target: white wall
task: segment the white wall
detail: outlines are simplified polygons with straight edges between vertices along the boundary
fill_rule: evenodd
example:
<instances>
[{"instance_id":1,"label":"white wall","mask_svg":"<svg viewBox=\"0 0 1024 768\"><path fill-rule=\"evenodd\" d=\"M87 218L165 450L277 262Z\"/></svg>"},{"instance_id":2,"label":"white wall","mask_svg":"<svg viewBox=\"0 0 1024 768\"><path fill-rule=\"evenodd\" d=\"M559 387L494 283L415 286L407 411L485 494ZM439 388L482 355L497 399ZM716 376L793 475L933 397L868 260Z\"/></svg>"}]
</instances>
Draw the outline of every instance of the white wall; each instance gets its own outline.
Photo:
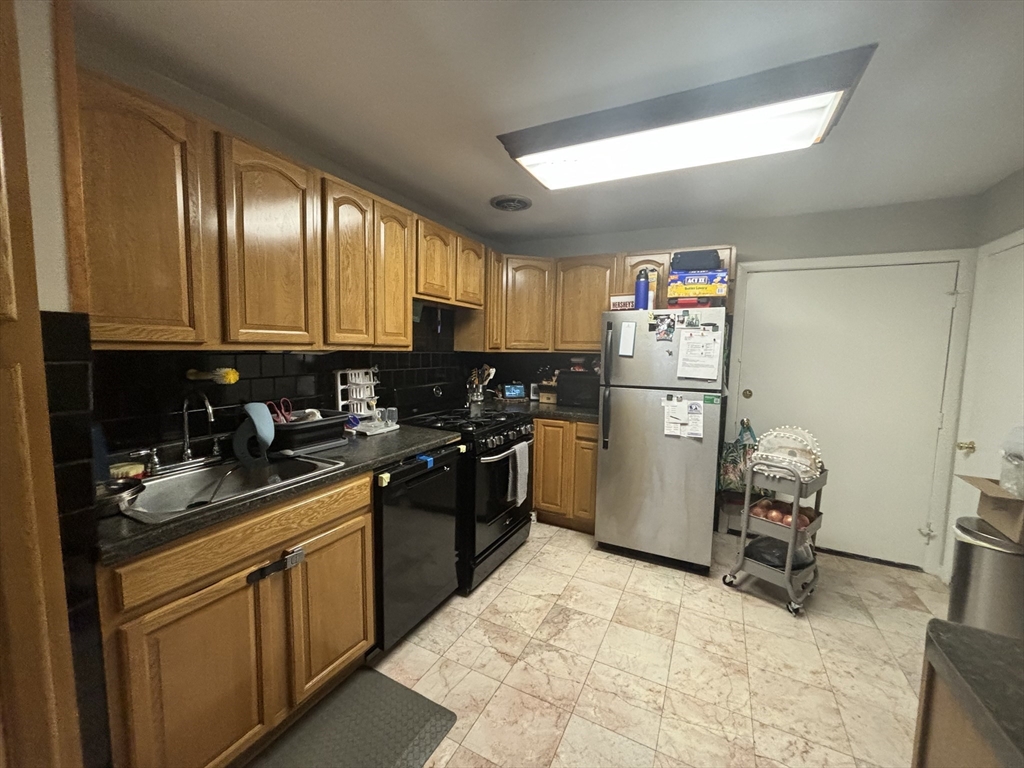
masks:
<instances>
[{"instance_id":1,"label":"white wall","mask_svg":"<svg viewBox=\"0 0 1024 768\"><path fill-rule=\"evenodd\" d=\"M1011 174L979 196L978 241L979 246L989 244L1001 238L1024 228L1024 168Z\"/></svg>"},{"instance_id":2,"label":"white wall","mask_svg":"<svg viewBox=\"0 0 1024 768\"><path fill-rule=\"evenodd\" d=\"M65 238L59 126L56 96L51 2L40 0L15 0L15 10L22 85L27 159L39 302L41 310L70 311Z\"/></svg>"}]
</instances>

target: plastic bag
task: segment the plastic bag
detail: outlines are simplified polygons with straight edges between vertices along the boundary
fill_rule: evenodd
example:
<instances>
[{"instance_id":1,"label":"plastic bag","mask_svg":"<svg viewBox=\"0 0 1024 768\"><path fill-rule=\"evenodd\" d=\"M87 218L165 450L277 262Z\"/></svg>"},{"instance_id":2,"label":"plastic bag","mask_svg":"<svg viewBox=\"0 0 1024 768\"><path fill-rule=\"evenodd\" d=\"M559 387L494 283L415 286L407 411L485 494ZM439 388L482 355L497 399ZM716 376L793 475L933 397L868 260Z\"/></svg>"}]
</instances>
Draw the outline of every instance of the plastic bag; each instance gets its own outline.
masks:
<instances>
[{"instance_id":1,"label":"plastic bag","mask_svg":"<svg viewBox=\"0 0 1024 768\"><path fill-rule=\"evenodd\" d=\"M723 443L722 452L719 467L719 490L743 492L745 488L747 467L751 456L755 449L757 439L748 419L742 419L739 433L735 441Z\"/></svg>"},{"instance_id":2,"label":"plastic bag","mask_svg":"<svg viewBox=\"0 0 1024 768\"><path fill-rule=\"evenodd\" d=\"M1010 431L1002 446L1001 457L1001 466L999 484L1001 488L1017 498L1024 498L1024 426L1019 426Z\"/></svg>"},{"instance_id":3,"label":"plastic bag","mask_svg":"<svg viewBox=\"0 0 1024 768\"><path fill-rule=\"evenodd\" d=\"M784 570L788 547L788 543L768 536L760 536L747 545L744 553L746 557L773 568ZM794 549L792 570L797 571L812 565L815 561L813 550L808 542Z\"/></svg>"}]
</instances>

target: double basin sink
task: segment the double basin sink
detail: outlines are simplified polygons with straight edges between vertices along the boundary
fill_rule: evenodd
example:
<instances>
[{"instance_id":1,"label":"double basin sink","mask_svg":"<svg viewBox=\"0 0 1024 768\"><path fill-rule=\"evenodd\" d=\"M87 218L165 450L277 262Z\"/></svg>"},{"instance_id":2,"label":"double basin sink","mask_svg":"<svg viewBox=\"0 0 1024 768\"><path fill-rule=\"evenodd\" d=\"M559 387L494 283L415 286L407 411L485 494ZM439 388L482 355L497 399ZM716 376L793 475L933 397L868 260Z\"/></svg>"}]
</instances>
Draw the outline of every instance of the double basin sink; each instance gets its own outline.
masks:
<instances>
[{"instance_id":1,"label":"double basin sink","mask_svg":"<svg viewBox=\"0 0 1024 768\"><path fill-rule=\"evenodd\" d=\"M343 466L343 462L302 457L274 457L264 464L247 466L233 460L210 466L181 471L146 479L143 490L123 514L142 523L153 524L162 523L202 510L234 503L272 492L281 484L302 479L310 479Z\"/></svg>"}]
</instances>

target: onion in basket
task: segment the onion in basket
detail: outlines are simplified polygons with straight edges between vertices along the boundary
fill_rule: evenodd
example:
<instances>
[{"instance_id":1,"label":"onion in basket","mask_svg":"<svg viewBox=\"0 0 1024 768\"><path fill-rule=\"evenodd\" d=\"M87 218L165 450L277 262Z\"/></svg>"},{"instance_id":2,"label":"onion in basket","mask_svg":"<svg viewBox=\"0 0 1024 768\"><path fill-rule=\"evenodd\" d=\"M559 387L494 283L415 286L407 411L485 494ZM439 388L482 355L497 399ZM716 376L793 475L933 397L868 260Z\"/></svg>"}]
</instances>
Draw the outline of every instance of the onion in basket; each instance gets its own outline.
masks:
<instances>
[{"instance_id":1,"label":"onion in basket","mask_svg":"<svg viewBox=\"0 0 1024 768\"><path fill-rule=\"evenodd\" d=\"M767 512L766 517L769 521L776 523L780 523L783 517L783 513L777 509L773 508Z\"/></svg>"}]
</instances>

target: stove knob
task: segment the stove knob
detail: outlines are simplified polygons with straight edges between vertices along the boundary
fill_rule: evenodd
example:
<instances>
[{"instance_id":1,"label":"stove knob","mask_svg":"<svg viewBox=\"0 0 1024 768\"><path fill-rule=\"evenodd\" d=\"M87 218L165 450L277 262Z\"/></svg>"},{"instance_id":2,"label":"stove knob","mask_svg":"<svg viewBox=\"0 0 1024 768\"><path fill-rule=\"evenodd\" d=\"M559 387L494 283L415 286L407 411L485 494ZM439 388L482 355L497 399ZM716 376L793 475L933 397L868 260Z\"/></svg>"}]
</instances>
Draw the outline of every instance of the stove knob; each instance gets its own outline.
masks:
<instances>
[{"instance_id":1,"label":"stove knob","mask_svg":"<svg viewBox=\"0 0 1024 768\"><path fill-rule=\"evenodd\" d=\"M495 441L496 445L500 446L504 444L505 440L504 436L499 435L492 439Z\"/></svg>"},{"instance_id":2,"label":"stove knob","mask_svg":"<svg viewBox=\"0 0 1024 768\"><path fill-rule=\"evenodd\" d=\"M484 439L484 443L488 449L496 447L497 445L495 438L492 437Z\"/></svg>"}]
</instances>

